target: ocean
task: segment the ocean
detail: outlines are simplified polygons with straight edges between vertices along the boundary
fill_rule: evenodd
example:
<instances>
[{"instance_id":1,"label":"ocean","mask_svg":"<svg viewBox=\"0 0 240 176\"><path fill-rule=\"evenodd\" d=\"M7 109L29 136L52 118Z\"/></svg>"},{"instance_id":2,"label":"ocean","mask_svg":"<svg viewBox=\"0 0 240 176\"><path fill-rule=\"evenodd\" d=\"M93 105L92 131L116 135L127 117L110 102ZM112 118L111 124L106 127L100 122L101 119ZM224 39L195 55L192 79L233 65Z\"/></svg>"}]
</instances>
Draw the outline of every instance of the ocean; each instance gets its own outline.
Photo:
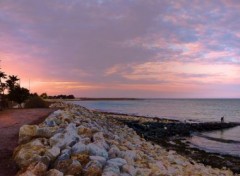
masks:
<instances>
[{"instance_id":1,"label":"ocean","mask_svg":"<svg viewBox=\"0 0 240 176\"><path fill-rule=\"evenodd\" d=\"M223 115L226 122L240 122L240 99L143 99L141 100L121 100L115 101L111 100L103 101L73 101L74 104L77 104L93 110L97 110L111 112L145 116L148 117L155 117L179 120L181 121L202 122L208 122L219 121ZM188 139L192 146L199 148L208 152L214 152L223 154L227 154L240 157L240 127L236 127L230 129L205 133L200 136L194 136Z\"/></svg>"}]
</instances>

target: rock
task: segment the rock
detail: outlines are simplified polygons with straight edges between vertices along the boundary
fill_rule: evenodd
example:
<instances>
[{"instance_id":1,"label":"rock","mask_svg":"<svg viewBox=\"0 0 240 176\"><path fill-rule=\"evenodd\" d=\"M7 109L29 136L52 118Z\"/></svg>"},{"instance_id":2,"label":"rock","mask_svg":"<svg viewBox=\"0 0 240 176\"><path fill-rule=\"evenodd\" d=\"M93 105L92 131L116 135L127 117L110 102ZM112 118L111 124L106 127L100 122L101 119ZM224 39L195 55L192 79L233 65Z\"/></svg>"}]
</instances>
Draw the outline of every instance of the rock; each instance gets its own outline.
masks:
<instances>
[{"instance_id":1,"label":"rock","mask_svg":"<svg viewBox=\"0 0 240 176\"><path fill-rule=\"evenodd\" d=\"M98 132L93 135L93 140L96 141L100 141L104 140L105 141L104 137L102 132Z\"/></svg>"},{"instance_id":2,"label":"rock","mask_svg":"<svg viewBox=\"0 0 240 176\"><path fill-rule=\"evenodd\" d=\"M81 142L76 143L74 146L73 146L71 150L72 154L75 154L86 153L87 151L88 150L86 145Z\"/></svg>"},{"instance_id":3,"label":"rock","mask_svg":"<svg viewBox=\"0 0 240 176\"><path fill-rule=\"evenodd\" d=\"M100 162L103 167L106 163L106 158L99 156L90 156L90 160L95 161L96 161Z\"/></svg>"},{"instance_id":4,"label":"rock","mask_svg":"<svg viewBox=\"0 0 240 176\"><path fill-rule=\"evenodd\" d=\"M103 172L102 176L119 176L121 174L119 173L115 173L112 171L106 171L108 172Z\"/></svg>"},{"instance_id":5,"label":"rock","mask_svg":"<svg viewBox=\"0 0 240 176\"><path fill-rule=\"evenodd\" d=\"M82 154L72 155L71 158L72 159L78 160L81 164L83 166L84 166L90 161L89 156L89 154L87 153L80 153Z\"/></svg>"},{"instance_id":6,"label":"rock","mask_svg":"<svg viewBox=\"0 0 240 176\"><path fill-rule=\"evenodd\" d=\"M111 159L107 161L108 166L109 165L112 165L120 167L126 164L127 164L126 160L121 158L113 158L115 159Z\"/></svg>"},{"instance_id":7,"label":"rock","mask_svg":"<svg viewBox=\"0 0 240 176\"><path fill-rule=\"evenodd\" d=\"M38 137L42 137L49 138L53 136L55 134L58 129L58 127L44 127L42 128L37 128L36 132L36 136Z\"/></svg>"},{"instance_id":8,"label":"rock","mask_svg":"<svg viewBox=\"0 0 240 176\"><path fill-rule=\"evenodd\" d=\"M75 160L72 160L72 161L71 165L69 165L67 170L65 174L68 175L80 175L82 172L82 167L79 161Z\"/></svg>"},{"instance_id":9,"label":"rock","mask_svg":"<svg viewBox=\"0 0 240 176\"><path fill-rule=\"evenodd\" d=\"M114 158L119 157L120 153L120 152L119 148L115 145L112 145L108 152L109 156L109 158Z\"/></svg>"},{"instance_id":10,"label":"rock","mask_svg":"<svg viewBox=\"0 0 240 176\"><path fill-rule=\"evenodd\" d=\"M87 128L83 126L79 126L78 129L78 134L80 135L84 135L82 136L92 138L93 134L92 130L89 128Z\"/></svg>"},{"instance_id":11,"label":"rock","mask_svg":"<svg viewBox=\"0 0 240 176\"><path fill-rule=\"evenodd\" d=\"M46 156L50 158L50 160L54 160L58 157L56 156L59 156L60 152L60 148L54 146L50 149L47 149L45 155Z\"/></svg>"},{"instance_id":12,"label":"rock","mask_svg":"<svg viewBox=\"0 0 240 176\"><path fill-rule=\"evenodd\" d=\"M87 145L88 150L90 154L90 155L97 156L101 156L105 158L108 158L108 153L105 148L101 148L98 146L92 143L91 143Z\"/></svg>"},{"instance_id":13,"label":"rock","mask_svg":"<svg viewBox=\"0 0 240 176\"><path fill-rule=\"evenodd\" d=\"M61 172L55 169L52 169L48 171L46 175L47 176L63 176L65 175Z\"/></svg>"},{"instance_id":14,"label":"rock","mask_svg":"<svg viewBox=\"0 0 240 176\"><path fill-rule=\"evenodd\" d=\"M47 166L44 163L40 162L35 162L37 163L33 163L28 166L27 170L23 173L19 174L19 176L41 176L45 175L47 170Z\"/></svg>"},{"instance_id":15,"label":"rock","mask_svg":"<svg viewBox=\"0 0 240 176\"><path fill-rule=\"evenodd\" d=\"M49 127L52 127L57 126L56 122L52 119L47 119L43 122Z\"/></svg>"},{"instance_id":16,"label":"rock","mask_svg":"<svg viewBox=\"0 0 240 176\"><path fill-rule=\"evenodd\" d=\"M26 167L30 165L32 163L40 161L48 165L50 161L50 157L49 159L45 154L47 150L47 148L43 146L39 145L33 146L30 144L27 144L20 146L15 150L14 155L14 159L19 166L22 167Z\"/></svg>"},{"instance_id":17,"label":"rock","mask_svg":"<svg viewBox=\"0 0 240 176\"><path fill-rule=\"evenodd\" d=\"M56 110L58 111L54 111L53 114L56 116L60 116L63 112L63 110Z\"/></svg>"},{"instance_id":18,"label":"rock","mask_svg":"<svg viewBox=\"0 0 240 176\"><path fill-rule=\"evenodd\" d=\"M133 165L136 158L136 151L132 150L127 150L126 152L125 150L124 158L127 162L129 164Z\"/></svg>"},{"instance_id":19,"label":"rock","mask_svg":"<svg viewBox=\"0 0 240 176\"><path fill-rule=\"evenodd\" d=\"M151 171L152 173L151 169L145 168L141 168L137 169L137 171L136 175L142 175L140 176L144 175L142 176L147 176L151 175Z\"/></svg>"},{"instance_id":20,"label":"rock","mask_svg":"<svg viewBox=\"0 0 240 176\"><path fill-rule=\"evenodd\" d=\"M36 136L38 127L37 125L22 125L24 126L20 127L19 134L19 143L22 144L28 142L34 137Z\"/></svg>"},{"instance_id":21,"label":"rock","mask_svg":"<svg viewBox=\"0 0 240 176\"><path fill-rule=\"evenodd\" d=\"M100 162L96 161L90 161L85 167L84 171L84 175L91 176L101 176L102 174L102 166Z\"/></svg>"},{"instance_id":22,"label":"rock","mask_svg":"<svg viewBox=\"0 0 240 176\"><path fill-rule=\"evenodd\" d=\"M100 141L96 141L93 143L101 148L106 148L104 149L109 150L109 145L105 142L107 141L104 140Z\"/></svg>"},{"instance_id":23,"label":"rock","mask_svg":"<svg viewBox=\"0 0 240 176\"><path fill-rule=\"evenodd\" d=\"M55 162L54 167L56 169L65 174L68 170L68 168L72 163L73 162L72 159L68 159L66 160L59 160Z\"/></svg>"},{"instance_id":24,"label":"rock","mask_svg":"<svg viewBox=\"0 0 240 176\"><path fill-rule=\"evenodd\" d=\"M135 176L137 172L137 171L134 167L134 166L126 164L122 166L122 171L131 175L131 176Z\"/></svg>"},{"instance_id":25,"label":"rock","mask_svg":"<svg viewBox=\"0 0 240 176\"><path fill-rule=\"evenodd\" d=\"M104 167L103 174L102 175L106 176L115 175L119 175L120 173L120 168L116 165L108 164Z\"/></svg>"},{"instance_id":26,"label":"rock","mask_svg":"<svg viewBox=\"0 0 240 176\"><path fill-rule=\"evenodd\" d=\"M67 146L71 146L78 142L79 141L79 137L76 132L76 125L72 123L70 123L66 128L64 133L58 133L51 137L49 140L51 146L56 146L60 148L61 149L63 149L67 147Z\"/></svg>"},{"instance_id":27,"label":"rock","mask_svg":"<svg viewBox=\"0 0 240 176\"><path fill-rule=\"evenodd\" d=\"M62 150L60 156L58 156L57 160L66 160L71 158L71 148L69 149L65 148L67 149Z\"/></svg>"},{"instance_id":28,"label":"rock","mask_svg":"<svg viewBox=\"0 0 240 176\"><path fill-rule=\"evenodd\" d=\"M80 138L79 142L81 142L86 145L90 143L91 141L92 140L88 137L83 137L85 138Z\"/></svg>"}]
</instances>

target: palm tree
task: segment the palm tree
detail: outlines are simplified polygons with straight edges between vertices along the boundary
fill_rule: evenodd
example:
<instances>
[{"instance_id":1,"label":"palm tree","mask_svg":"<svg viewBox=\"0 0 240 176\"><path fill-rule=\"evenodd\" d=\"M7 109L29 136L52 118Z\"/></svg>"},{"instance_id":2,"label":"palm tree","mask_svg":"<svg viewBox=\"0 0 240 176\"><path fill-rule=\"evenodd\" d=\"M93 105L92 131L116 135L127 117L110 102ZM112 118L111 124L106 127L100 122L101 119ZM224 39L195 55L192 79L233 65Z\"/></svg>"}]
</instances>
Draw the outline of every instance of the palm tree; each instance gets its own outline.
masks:
<instances>
[{"instance_id":1,"label":"palm tree","mask_svg":"<svg viewBox=\"0 0 240 176\"><path fill-rule=\"evenodd\" d=\"M16 87L16 82L20 80L17 76L13 75L9 75L8 78L7 82L6 80L7 86L10 88L8 89L13 89L14 87L15 85Z\"/></svg>"},{"instance_id":2,"label":"palm tree","mask_svg":"<svg viewBox=\"0 0 240 176\"><path fill-rule=\"evenodd\" d=\"M5 91L8 87L6 83L0 83L0 93L4 95L4 94Z\"/></svg>"},{"instance_id":3,"label":"palm tree","mask_svg":"<svg viewBox=\"0 0 240 176\"><path fill-rule=\"evenodd\" d=\"M6 88L6 84L4 83L2 83L2 79L6 79L6 75L7 76L4 72L0 71L0 110L2 110L3 106L3 100L4 96L2 96L2 93L4 93L4 91Z\"/></svg>"},{"instance_id":4,"label":"palm tree","mask_svg":"<svg viewBox=\"0 0 240 176\"><path fill-rule=\"evenodd\" d=\"M2 83L2 79L6 79L7 76L4 72L0 71L0 83Z\"/></svg>"}]
</instances>

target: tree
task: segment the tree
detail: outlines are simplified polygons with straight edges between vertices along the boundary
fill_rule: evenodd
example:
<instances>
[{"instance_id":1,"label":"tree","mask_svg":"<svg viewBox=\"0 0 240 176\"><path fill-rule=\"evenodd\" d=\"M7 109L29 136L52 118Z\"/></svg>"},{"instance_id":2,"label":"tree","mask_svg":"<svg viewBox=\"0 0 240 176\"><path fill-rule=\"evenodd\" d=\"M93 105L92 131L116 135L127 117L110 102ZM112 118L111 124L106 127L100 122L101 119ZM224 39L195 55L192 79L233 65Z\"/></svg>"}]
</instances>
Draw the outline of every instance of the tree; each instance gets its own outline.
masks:
<instances>
[{"instance_id":1,"label":"tree","mask_svg":"<svg viewBox=\"0 0 240 176\"><path fill-rule=\"evenodd\" d=\"M0 90L1 94L4 94L4 90L6 89L6 84L2 82L2 79L6 79L7 76L4 72L0 71Z\"/></svg>"},{"instance_id":2,"label":"tree","mask_svg":"<svg viewBox=\"0 0 240 176\"><path fill-rule=\"evenodd\" d=\"M3 96L5 91L8 87L6 83L0 83L0 92Z\"/></svg>"},{"instance_id":3,"label":"tree","mask_svg":"<svg viewBox=\"0 0 240 176\"><path fill-rule=\"evenodd\" d=\"M10 90L13 89L17 84L18 86L17 81L21 80L16 76L14 75L9 75L8 78L7 82L6 80L7 85Z\"/></svg>"},{"instance_id":4,"label":"tree","mask_svg":"<svg viewBox=\"0 0 240 176\"><path fill-rule=\"evenodd\" d=\"M7 76L4 72L0 71L0 83L2 83L2 79L6 79L6 75Z\"/></svg>"},{"instance_id":5,"label":"tree","mask_svg":"<svg viewBox=\"0 0 240 176\"><path fill-rule=\"evenodd\" d=\"M39 96L42 98L45 99L49 98L48 97L47 93L43 93Z\"/></svg>"},{"instance_id":6,"label":"tree","mask_svg":"<svg viewBox=\"0 0 240 176\"><path fill-rule=\"evenodd\" d=\"M13 89L10 89L8 97L9 97L9 100L13 101L19 104L20 107L22 107L21 104L29 98L30 94L28 89L21 87L18 85L15 86L11 88Z\"/></svg>"}]
</instances>

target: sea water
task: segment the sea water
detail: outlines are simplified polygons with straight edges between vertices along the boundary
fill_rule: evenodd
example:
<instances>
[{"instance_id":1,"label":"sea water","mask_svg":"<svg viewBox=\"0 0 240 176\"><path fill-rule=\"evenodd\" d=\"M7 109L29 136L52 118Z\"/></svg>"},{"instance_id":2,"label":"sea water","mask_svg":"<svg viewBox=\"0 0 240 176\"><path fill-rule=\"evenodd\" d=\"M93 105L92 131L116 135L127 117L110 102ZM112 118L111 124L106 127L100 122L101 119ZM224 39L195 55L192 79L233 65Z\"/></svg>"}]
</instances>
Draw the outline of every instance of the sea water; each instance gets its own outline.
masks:
<instances>
[{"instance_id":1,"label":"sea water","mask_svg":"<svg viewBox=\"0 0 240 176\"><path fill-rule=\"evenodd\" d=\"M145 116L150 117L155 117L173 119L182 121L201 122L213 122L219 121L223 115L226 122L240 122L240 99L142 99L144 100L139 100L103 101L73 101L73 103L78 104L87 108L97 110L104 111L137 115ZM231 129L216 131L205 133L201 136L194 136L191 138L189 140L194 147L200 148L206 151L211 152L215 152L223 154L228 154L236 156L240 156L240 127L231 128Z\"/></svg>"}]
</instances>

